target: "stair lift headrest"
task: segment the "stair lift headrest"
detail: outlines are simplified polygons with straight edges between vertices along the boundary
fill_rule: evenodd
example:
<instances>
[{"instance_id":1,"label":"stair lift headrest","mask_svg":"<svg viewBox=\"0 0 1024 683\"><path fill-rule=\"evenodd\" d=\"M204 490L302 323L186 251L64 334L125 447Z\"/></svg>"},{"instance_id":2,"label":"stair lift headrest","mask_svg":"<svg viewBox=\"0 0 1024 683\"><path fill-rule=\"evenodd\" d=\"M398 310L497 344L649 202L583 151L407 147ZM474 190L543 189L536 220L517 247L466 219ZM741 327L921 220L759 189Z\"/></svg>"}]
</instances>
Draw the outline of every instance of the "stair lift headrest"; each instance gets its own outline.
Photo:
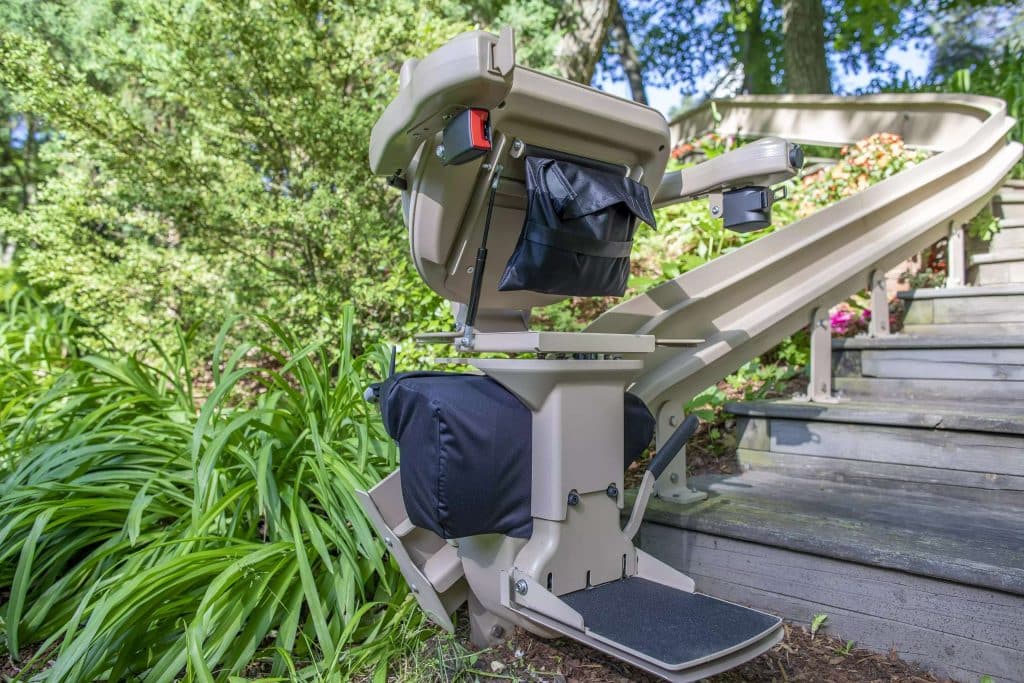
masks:
<instances>
[{"instance_id":1,"label":"stair lift headrest","mask_svg":"<svg viewBox=\"0 0 1024 683\"><path fill-rule=\"evenodd\" d=\"M462 34L421 60L408 60L401 69L399 92L371 131L370 168L401 189L405 224L408 229L414 262L427 285L450 302L466 304L470 297L473 264L481 240L489 190L496 169L501 170L487 247L489 251L476 326L482 331L516 331L526 329L530 308L554 303L565 297L526 291L499 292L496 286L522 230L526 207L525 158L534 148L549 156L565 155L574 160L611 166L646 186L652 197L658 190L669 154L670 133L663 115L649 107L515 64L514 39L510 28L497 35L479 31ZM460 165L444 165L436 152L446 123L468 108L488 110L492 148L484 155Z\"/></svg>"}]
</instances>

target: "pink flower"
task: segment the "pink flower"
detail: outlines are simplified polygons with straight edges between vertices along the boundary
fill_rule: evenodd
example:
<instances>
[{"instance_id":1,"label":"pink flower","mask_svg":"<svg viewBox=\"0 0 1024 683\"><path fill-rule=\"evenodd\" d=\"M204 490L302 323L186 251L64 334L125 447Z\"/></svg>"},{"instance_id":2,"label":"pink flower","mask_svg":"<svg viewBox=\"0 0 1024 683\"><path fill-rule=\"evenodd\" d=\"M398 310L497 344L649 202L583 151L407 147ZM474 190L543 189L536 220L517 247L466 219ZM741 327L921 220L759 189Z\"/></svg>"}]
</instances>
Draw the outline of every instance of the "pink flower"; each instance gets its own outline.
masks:
<instances>
[{"instance_id":1,"label":"pink flower","mask_svg":"<svg viewBox=\"0 0 1024 683\"><path fill-rule=\"evenodd\" d=\"M839 309L830 314L830 326L832 331L840 335L844 335L848 332L850 325L854 318L853 312L845 309Z\"/></svg>"}]
</instances>

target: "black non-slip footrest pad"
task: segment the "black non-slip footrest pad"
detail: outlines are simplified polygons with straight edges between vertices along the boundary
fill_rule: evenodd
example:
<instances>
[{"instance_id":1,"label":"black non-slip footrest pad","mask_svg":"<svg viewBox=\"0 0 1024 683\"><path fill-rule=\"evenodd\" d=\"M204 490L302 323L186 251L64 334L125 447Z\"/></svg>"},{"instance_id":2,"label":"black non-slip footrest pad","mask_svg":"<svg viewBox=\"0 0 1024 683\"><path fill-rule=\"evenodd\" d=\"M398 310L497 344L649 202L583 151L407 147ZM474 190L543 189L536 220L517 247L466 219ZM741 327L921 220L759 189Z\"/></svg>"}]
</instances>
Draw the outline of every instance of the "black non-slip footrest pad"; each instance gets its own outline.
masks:
<instances>
[{"instance_id":1,"label":"black non-slip footrest pad","mask_svg":"<svg viewBox=\"0 0 1024 683\"><path fill-rule=\"evenodd\" d=\"M780 624L779 618L701 594L684 592L642 578L630 578L559 596L562 600L582 616L587 629L597 635L673 667L714 658L767 635Z\"/></svg>"}]
</instances>

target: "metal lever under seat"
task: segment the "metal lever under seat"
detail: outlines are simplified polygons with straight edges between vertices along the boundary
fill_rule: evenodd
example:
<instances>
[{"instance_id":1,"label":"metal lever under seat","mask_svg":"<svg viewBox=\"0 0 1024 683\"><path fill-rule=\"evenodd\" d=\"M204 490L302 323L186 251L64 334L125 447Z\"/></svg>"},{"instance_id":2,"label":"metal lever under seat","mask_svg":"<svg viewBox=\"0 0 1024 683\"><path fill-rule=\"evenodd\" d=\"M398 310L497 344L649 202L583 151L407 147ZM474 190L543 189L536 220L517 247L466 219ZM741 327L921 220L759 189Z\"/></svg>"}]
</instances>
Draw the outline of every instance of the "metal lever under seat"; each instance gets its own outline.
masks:
<instances>
[{"instance_id":1,"label":"metal lever under seat","mask_svg":"<svg viewBox=\"0 0 1024 683\"><path fill-rule=\"evenodd\" d=\"M688 440L695 434L699 426L699 418L695 415L690 415L673 433L664 445L651 460L641 482L629 520L623 529L623 534L628 538L632 539L639 529L656 480L683 448Z\"/></svg>"}]
</instances>

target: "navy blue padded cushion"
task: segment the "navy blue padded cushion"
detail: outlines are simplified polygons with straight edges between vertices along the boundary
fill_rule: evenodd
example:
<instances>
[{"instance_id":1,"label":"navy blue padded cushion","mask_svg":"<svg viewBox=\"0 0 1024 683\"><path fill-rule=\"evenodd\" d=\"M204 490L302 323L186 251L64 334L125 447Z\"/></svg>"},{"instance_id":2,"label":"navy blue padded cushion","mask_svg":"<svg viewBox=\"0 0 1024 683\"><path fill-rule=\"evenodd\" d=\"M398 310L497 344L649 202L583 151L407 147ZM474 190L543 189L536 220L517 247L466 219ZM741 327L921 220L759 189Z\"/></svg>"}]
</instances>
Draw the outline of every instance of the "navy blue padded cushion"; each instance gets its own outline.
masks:
<instances>
[{"instance_id":1,"label":"navy blue padded cushion","mask_svg":"<svg viewBox=\"0 0 1024 683\"><path fill-rule=\"evenodd\" d=\"M526 539L533 533L530 506L532 455L532 413L513 393L488 376L454 373L414 372L395 375L382 384L380 402L385 427L400 449L403 498L411 523L449 539L488 533L499 533ZM640 456L649 444L654 434L654 418L640 398L625 394L624 467Z\"/></svg>"}]
</instances>

